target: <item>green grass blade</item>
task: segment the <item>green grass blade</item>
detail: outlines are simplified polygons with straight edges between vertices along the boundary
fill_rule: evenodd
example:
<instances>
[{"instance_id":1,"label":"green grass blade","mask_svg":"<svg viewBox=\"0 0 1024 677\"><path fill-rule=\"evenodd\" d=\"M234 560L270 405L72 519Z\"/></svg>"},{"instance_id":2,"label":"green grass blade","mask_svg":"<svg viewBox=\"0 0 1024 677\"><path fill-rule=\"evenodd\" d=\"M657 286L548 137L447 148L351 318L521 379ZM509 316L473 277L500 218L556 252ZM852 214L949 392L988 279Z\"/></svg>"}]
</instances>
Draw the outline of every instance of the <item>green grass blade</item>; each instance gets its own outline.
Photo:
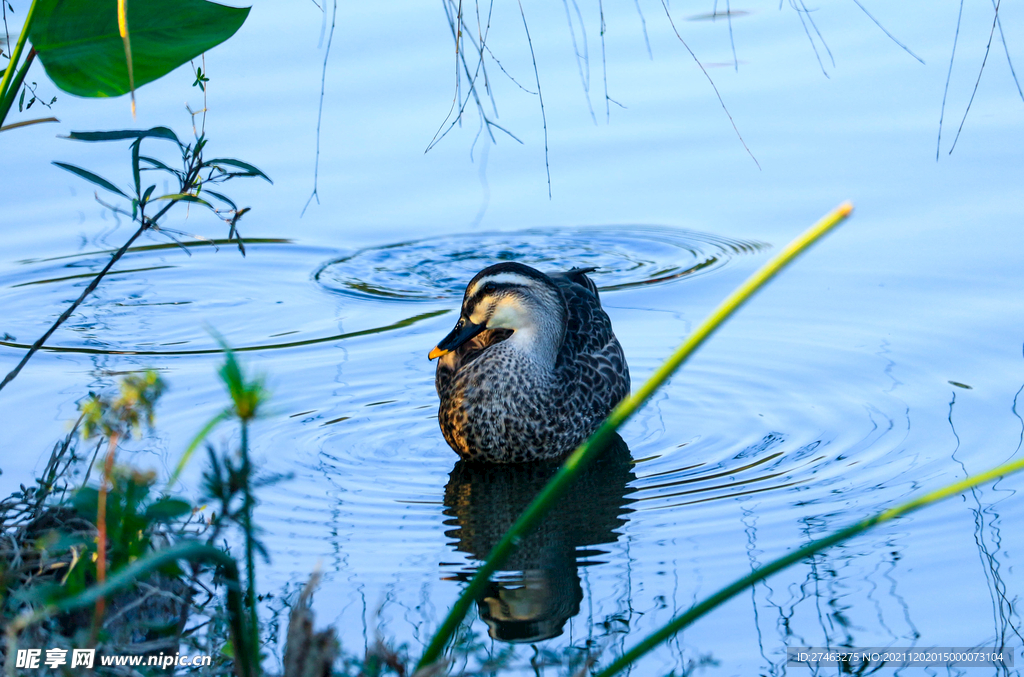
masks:
<instances>
[{"instance_id":1,"label":"green grass blade","mask_svg":"<svg viewBox=\"0 0 1024 677\"><path fill-rule=\"evenodd\" d=\"M54 161L53 164L59 167L75 174L91 182L119 195L128 199L128 195L111 182L85 169L66 163Z\"/></svg>"},{"instance_id":2,"label":"green grass blade","mask_svg":"<svg viewBox=\"0 0 1024 677\"><path fill-rule=\"evenodd\" d=\"M173 141L178 145L182 145L175 133L169 128L162 126L158 126L145 130L123 130L88 132L71 132L67 138L74 140L90 142L150 138L161 138Z\"/></svg>"},{"instance_id":3,"label":"green grass blade","mask_svg":"<svg viewBox=\"0 0 1024 677\"><path fill-rule=\"evenodd\" d=\"M8 65L0 82L0 126L3 122L18 91L13 81L17 72L22 53L33 25L39 0L33 0L26 15L25 21L13 52L9 54ZM22 79L25 75L21 73Z\"/></svg>"},{"instance_id":4,"label":"green grass blade","mask_svg":"<svg viewBox=\"0 0 1024 677\"><path fill-rule=\"evenodd\" d=\"M225 171L221 165L229 166L244 170L247 174L263 178L273 185L273 182L266 174L251 164L236 159L224 158L217 158L203 162L205 167L215 166Z\"/></svg>"},{"instance_id":5,"label":"green grass blade","mask_svg":"<svg viewBox=\"0 0 1024 677\"><path fill-rule=\"evenodd\" d=\"M490 577L512 552L521 538L534 527L575 480L586 464L606 448L613 438L617 429L628 420L721 325L761 288L798 256L848 217L854 207L847 201L832 211L784 248L727 297L637 392L622 401L611 413L593 435L570 455L559 470L496 545L451 609L432 639L417 665L417 670L437 661L472 604L488 583Z\"/></svg>"},{"instance_id":6,"label":"green grass blade","mask_svg":"<svg viewBox=\"0 0 1024 677\"><path fill-rule=\"evenodd\" d=\"M1024 469L1024 458L996 467L978 475L952 484L877 514L810 543L753 571L705 599L654 632L628 651L599 673L595 677L611 677L634 663L645 654L717 607L764 579L823 550L860 534L877 525L905 515L950 497L958 495L972 488Z\"/></svg>"},{"instance_id":7,"label":"green grass blade","mask_svg":"<svg viewBox=\"0 0 1024 677\"><path fill-rule=\"evenodd\" d=\"M165 491L170 492L172 488L177 481L181 473L187 465L195 451L201 443L213 430L218 424L230 417L230 411L226 410L219 413L206 423L193 439L186 449L170 477L168 480Z\"/></svg>"},{"instance_id":8,"label":"green grass blade","mask_svg":"<svg viewBox=\"0 0 1024 677\"><path fill-rule=\"evenodd\" d=\"M8 125L0 126L0 132L6 131L18 128L42 123L59 122L59 118L52 117L41 118L22 121Z\"/></svg>"}]
</instances>

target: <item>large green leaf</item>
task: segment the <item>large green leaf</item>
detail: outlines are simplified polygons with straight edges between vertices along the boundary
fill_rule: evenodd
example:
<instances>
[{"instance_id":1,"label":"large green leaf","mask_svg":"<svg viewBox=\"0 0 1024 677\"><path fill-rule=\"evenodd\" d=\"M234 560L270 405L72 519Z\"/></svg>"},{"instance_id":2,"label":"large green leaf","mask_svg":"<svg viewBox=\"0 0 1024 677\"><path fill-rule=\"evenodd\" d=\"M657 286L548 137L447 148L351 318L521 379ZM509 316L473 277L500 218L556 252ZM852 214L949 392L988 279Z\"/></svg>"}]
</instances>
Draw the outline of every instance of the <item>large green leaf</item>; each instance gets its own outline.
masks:
<instances>
[{"instance_id":1,"label":"large green leaf","mask_svg":"<svg viewBox=\"0 0 1024 677\"><path fill-rule=\"evenodd\" d=\"M49 76L57 86L68 93L88 97L119 96L130 91L124 45L118 31L117 0L35 0L38 4L29 37ZM139 87L160 77L232 36L246 19L250 8L233 8L201 0L131 0L127 3L128 27L132 51L134 84Z\"/></svg>"}]
</instances>

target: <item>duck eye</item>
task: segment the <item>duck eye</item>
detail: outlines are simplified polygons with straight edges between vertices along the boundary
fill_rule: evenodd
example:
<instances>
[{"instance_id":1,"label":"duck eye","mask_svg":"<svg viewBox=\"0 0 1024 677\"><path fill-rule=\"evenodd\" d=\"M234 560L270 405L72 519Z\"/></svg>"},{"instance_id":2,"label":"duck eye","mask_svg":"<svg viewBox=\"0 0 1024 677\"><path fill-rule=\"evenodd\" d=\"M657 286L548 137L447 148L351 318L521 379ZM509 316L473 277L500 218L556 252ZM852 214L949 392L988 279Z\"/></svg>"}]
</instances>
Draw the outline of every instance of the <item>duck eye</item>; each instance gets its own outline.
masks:
<instances>
[{"instance_id":1,"label":"duck eye","mask_svg":"<svg viewBox=\"0 0 1024 677\"><path fill-rule=\"evenodd\" d=\"M495 292L497 288L494 283L489 282L484 285L483 290L484 293L490 294Z\"/></svg>"}]
</instances>

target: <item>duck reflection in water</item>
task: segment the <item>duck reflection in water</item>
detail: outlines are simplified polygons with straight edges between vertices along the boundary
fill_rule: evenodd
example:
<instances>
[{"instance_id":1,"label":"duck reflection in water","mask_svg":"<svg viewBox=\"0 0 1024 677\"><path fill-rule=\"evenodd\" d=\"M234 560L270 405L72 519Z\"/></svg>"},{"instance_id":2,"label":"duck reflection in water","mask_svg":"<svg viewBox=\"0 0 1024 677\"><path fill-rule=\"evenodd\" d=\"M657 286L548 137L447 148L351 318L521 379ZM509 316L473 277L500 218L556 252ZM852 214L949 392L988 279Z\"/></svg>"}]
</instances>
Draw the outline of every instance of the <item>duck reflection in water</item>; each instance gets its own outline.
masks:
<instances>
[{"instance_id":1,"label":"duck reflection in water","mask_svg":"<svg viewBox=\"0 0 1024 677\"><path fill-rule=\"evenodd\" d=\"M477 601L481 618L488 624L490 637L505 642L533 642L561 635L566 621L578 613L583 596L576 559L603 553L593 546L615 542L630 513L629 483L635 479L628 447L618 435L612 445L587 468L532 533L525 537ZM484 560L498 541L558 469L559 463L543 462L506 466L459 461L451 472L445 491L446 536L454 540L454 548L476 560ZM473 572L459 572L452 580L468 581Z\"/></svg>"}]
</instances>

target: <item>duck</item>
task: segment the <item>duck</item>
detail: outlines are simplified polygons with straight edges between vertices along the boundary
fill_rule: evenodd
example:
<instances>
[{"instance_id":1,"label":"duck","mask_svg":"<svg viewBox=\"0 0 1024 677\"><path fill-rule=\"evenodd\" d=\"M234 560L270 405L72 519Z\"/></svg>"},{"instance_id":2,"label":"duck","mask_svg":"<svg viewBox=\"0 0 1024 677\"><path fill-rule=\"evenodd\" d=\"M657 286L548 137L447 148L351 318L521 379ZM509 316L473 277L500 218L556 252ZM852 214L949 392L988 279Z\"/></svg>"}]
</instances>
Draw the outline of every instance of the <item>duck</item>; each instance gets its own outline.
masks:
<instances>
[{"instance_id":1,"label":"duck","mask_svg":"<svg viewBox=\"0 0 1024 677\"><path fill-rule=\"evenodd\" d=\"M597 268L573 268L565 272L547 274L519 262L505 262L487 267L475 275L466 287L456 327L429 352L428 360L438 359L434 383L440 400L438 420L445 441L463 460L504 464L563 459L584 441L630 390L630 376L625 356L601 302L596 284L586 275Z\"/></svg>"}]
</instances>

